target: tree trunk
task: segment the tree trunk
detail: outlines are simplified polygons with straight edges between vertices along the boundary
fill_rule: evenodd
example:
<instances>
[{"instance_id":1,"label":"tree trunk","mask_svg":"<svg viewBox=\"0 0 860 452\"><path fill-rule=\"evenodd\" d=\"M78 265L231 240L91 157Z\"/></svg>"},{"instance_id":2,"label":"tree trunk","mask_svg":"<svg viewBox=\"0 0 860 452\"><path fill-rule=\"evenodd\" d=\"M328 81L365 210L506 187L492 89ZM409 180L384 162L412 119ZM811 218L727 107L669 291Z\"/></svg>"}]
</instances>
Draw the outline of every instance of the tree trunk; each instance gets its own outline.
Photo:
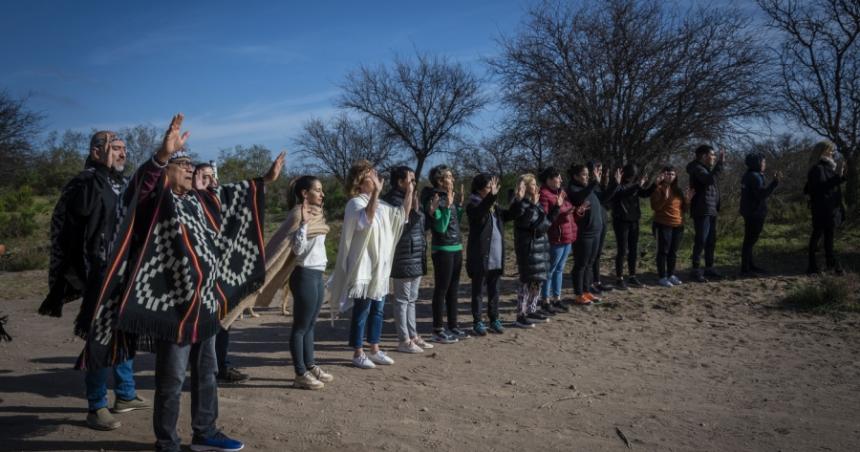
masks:
<instances>
[{"instance_id":1,"label":"tree trunk","mask_svg":"<svg viewBox=\"0 0 860 452\"><path fill-rule=\"evenodd\" d=\"M420 156L416 155L417 161L417 163L415 169L415 175L416 183L420 180L421 176L421 172L423 171L424 162L426 158L426 156Z\"/></svg>"}]
</instances>

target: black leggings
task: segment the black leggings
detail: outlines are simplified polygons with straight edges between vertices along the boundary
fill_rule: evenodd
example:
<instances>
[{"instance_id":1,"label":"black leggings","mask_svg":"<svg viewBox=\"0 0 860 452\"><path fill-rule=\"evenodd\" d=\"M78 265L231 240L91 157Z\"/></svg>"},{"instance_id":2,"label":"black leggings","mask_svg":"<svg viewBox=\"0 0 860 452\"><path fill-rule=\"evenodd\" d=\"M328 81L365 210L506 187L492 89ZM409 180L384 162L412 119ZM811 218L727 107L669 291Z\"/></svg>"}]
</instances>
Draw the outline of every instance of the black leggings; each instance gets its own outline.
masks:
<instances>
[{"instance_id":1,"label":"black leggings","mask_svg":"<svg viewBox=\"0 0 860 452\"><path fill-rule=\"evenodd\" d=\"M444 328L443 315L447 308L448 329L458 328L457 315L457 300L462 262L462 251L432 251L432 257L434 268L434 289L432 302L433 320L433 329L439 330Z\"/></svg>"},{"instance_id":2,"label":"black leggings","mask_svg":"<svg viewBox=\"0 0 860 452\"><path fill-rule=\"evenodd\" d=\"M659 278L667 278L674 275L677 258L677 252L683 236L684 229L683 225L675 227L658 224L655 224L655 231L657 235L658 243L658 251L656 259Z\"/></svg>"},{"instance_id":3,"label":"black leggings","mask_svg":"<svg viewBox=\"0 0 860 452\"><path fill-rule=\"evenodd\" d=\"M573 245L574 264L571 275L573 280L574 292L577 295L581 295L588 290L593 281L593 271L594 261L597 256L600 238L597 234L593 236L579 236Z\"/></svg>"},{"instance_id":4,"label":"black leggings","mask_svg":"<svg viewBox=\"0 0 860 452\"><path fill-rule=\"evenodd\" d=\"M753 258L753 248L760 236L763 229L765 218L744 217L744 237L742 247L741 271L746 272L753 270L756 267Z\"/></svg>"},{"instance_id":5,"label":"black leggings","mask_svg":"<svg viewBox=\"0 0 860 452\"><path fill-rule=\"evenodd\" d=\"M636 275L636 269L638 257L639 227L639 223L635 222L618 220L613 220L613 226L616 238L617 250L615 265L616 276L620 279L623 275L623 265L626 257L628 266L629 275Z\"/></svg>"},{"instance_id":6,"label":"black leggings","mask_svg":"<svg viewBox=\"0 0 860 452\"><path fill-rule=\"evenodd\" d=\"M309 368L314 366L314 329L316 320L323 302L324 292L322 271L297 266L291 273L289 281L289 287L294 300L293 307L293 322L290 339L290 351L296 375L303 375Z\"/></svg>"},{"instance_id":7,"label":"black leggings","mask_svg":"<svg viewBox=\"0 0 860 452\"><path fill-rule=\"evenodd\" d=\"M817 271L816 253L822 234L824 238L824 249L827 269L831 269L837 267L837 263L834 248L835 224L820 224L813 223L813 228L809 243L808 254L808 271Z\"/></svg>"}]
</instances>

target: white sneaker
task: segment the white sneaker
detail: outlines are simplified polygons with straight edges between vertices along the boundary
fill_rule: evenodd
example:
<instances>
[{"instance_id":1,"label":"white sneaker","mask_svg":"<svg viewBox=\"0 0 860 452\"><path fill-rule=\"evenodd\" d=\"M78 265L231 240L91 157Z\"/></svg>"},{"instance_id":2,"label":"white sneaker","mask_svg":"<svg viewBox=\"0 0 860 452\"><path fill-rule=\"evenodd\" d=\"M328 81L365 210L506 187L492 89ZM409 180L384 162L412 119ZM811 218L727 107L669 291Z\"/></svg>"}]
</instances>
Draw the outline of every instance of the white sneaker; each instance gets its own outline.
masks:
<instances>
[{"instance_id":1,"label":"white sneaker","mask_svg":"<svg viewBox=\"0 0 860 452\"><path fill-rule=\"evenodd\" d=\"M394 364L394 360L387 356L384 352L380 350L380 351L375 354L371 353L372 354L367 355L368 359L373 363L379 365L390 365Z\"/></svg>"},{"instance_id":2,"label":"white sneaker","mask_svg":"<svg viewBox=\"0 0 860 452\"><path fill-rule=\"evenodd\" d=\"M664 287L670 288L674 286L672 282L671 282L669 278L660 278L658 281L658 285Z\"/></svg>"},{"instance_id":3,"label":"white sneaker","mask_svg":"<svg viewBox=\"0 0 860 452\"><path fill-rule=\"evenodd\" d=\"M416 345L424 349L430 349L434 348L433 344L427 342L423 340L420 336L416 336L415 338L412 338L412 342Z\"/></svg>"},{"instance_id":4,"label":"white sneaker","mask_svg":"<svg viewBox=\"0 0 860 452\"><path fill-rule=\"evenodd\" d=\"M669 281L674 285L681 285L682 283L682 282L677 276L673 275L672 274L669 278Z\"/></svg>"},{"instance_id":5,"label":"white sneaker","mask_svg":"<svg viewBox=\"0 0 860 452\"><path fill-rule=\"evenodd\" d=\"M397 351L405 353L423 353L424 351L423 349L411 341L407 341L405 342L400 342L397 348Z\"/></svg>"},{"instance_id":6,"label":"white sneaker","mask_svg":"<svg viewBox=\"0 0 860 452\"><path fill-rule=\"evenodd\" d=\"M353 358L352 361L353 365L361 369L372 369L376 367L374 363L370 360L366 354L361 355Z\"/></svg>"}]
</instances>

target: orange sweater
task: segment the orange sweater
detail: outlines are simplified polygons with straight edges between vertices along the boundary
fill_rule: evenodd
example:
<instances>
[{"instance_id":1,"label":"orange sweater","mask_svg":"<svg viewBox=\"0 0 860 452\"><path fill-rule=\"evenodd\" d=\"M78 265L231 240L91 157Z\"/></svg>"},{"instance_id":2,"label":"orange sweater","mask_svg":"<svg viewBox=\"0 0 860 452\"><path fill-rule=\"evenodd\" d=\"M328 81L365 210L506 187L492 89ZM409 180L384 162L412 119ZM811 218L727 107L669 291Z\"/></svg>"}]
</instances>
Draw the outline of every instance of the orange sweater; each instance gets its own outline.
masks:
<instances>
[{"instance_id":1,"label":"orange sweater","mask_svg":"<svg viewBox=\"0 0 860 452\"><path fill-rule=\"evenodd\" d=\"M683 215L685 208L683 197L671 192L666 197L666 185L660 185L654 191L651 196L651 206L654 212L654 221L661 225L675 227L683 225Z\"/></svg>"}]
</instances>

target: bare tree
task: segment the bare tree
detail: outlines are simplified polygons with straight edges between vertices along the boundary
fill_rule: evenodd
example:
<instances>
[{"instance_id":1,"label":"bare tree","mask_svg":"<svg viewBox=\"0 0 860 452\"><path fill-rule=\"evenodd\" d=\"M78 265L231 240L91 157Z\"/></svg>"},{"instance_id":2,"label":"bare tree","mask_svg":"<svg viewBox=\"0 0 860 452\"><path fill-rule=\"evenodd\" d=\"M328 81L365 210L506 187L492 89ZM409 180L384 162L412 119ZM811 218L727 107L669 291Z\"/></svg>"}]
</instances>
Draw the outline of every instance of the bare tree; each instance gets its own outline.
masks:
<instances>
[{"instance_id":1,"label":"bare tree","mask_svg":"<svg viewBox=\"0 0 860 452\"><path fill-rule=\"evenodd\" d=\"M138 167L155 153L161 143L163 136L163 131L151 125L140 124L132 127L126 127L116 132L125 140L127 151L127 160L129 168L133 170Z\"/></svg>"},{"instance_id":2,"label":"bare tree","mask_svg":"<svg viewBox=\"0 0 860 452\"><path fill-rule=\"evenodd\" d=\"M711 9L699 9L683 14L668 10L657 0L586 1L582 6L548 2L532 9L518 34L502 38L503 54L489 63L503 82L504 99L520 118L541 118L533 126L550 134L549 147L565 155L560 159L599 157L611 165L634 162L640 165L665 158L694 139L714 139L734 131L741 121L766 112L765 98L761 90L765 62L763 51L748 25L750 21L736 12Z\"/></svg>"},{"instance_id":3,"label":"bare tree","mask_svg":"<svg viewBox=\"0 0 860 452\"><path fill-rule=\"evenodd\" d=\"M488 173L500 176L504 176L518 170L522 163L517 152L516 142L505 132L500 134L482 139L478 144L467 144L454 153L456 160L456 166L460 166L464 169L464 173L472 175L480 173Z\"/></svg>"},{"instance_id":4,"label":"bare tree","mask_svg":"<svg viewBox=\"0 0 860 452\"><path fill-rule=\"evenodd\" d=\"M305 157L310 165L321 173L333 175L341 183L345 182L349 169L353 162L362 159L368 160L376 167L385 169L397 163L398 151L397 140L373 119L365 118L355 120L342 113L327 124L318 118L312 119L305 124L301 133L295 141L299 154Z\"/></svg>"},{"instance_id":5,"label":"bare tree","mask_svg":"<svg viewBox=\"0 0 860 452\"><path fill-rule=\"evenodd\" d=\"M26 108L26 98L16 99L12 97L5 91L0 91L0 159L3 163L0 167L0 185L15 185L19 177L27 170L26 162L32 155L34 146L33 139L38 135L42 115Z\"/></svg>"},{"instance_id":6,"label":"bare tree","mask_svg":"<svg viewBox=\"0 0 860 452\"><path fill-rule=\"evenodd\" d=\"M458 129L469 124L470 118L485 105L486 99L480 92L480 81L461 64L453 63L442 57L435 57L419 54L413 59L395 58L393 67L381 66L373 68L363 66L348 76L342 86L344 93L339 101L340 106L358 111L377 120L386 126L389 134L397 138L412 151L417 161L415 168L416 175L420 176L424 163L428 157L456 141Z\"/></svg>"},{"instance_id":7,"label":"bare tree","mask_svg":"<svg viewBox=\"0 0 860 452\"><path fill-rule=\"evenodd\" d=\"M858 203L858 180L860 149L860 57L860 3L856 0L757 0L760 6L771 19L770 26L779 32L783 39L775 49L779 56L780 88L780 106L783 113L820 136L831 140L845 157L848 180L846 199L853 208Z\"/></svg>"}]
</instances>

